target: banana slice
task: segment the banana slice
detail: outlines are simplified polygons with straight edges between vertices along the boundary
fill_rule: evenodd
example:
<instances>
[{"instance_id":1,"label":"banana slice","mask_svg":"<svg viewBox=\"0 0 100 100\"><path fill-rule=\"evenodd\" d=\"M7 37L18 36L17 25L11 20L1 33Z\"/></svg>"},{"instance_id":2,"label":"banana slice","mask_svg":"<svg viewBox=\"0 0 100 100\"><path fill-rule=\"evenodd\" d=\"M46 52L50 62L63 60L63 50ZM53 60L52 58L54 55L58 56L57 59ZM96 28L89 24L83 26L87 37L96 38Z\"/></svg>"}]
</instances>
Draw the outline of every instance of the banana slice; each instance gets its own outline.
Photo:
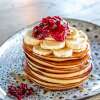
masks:
<instances>
[{"instance_id":1,"label":"banana slice","mask_svg":"<svg viewBox=\"0 0 100 100\"><path fill-rule=\"evenodd\" d=\"M50 37L46 37L45 40L54 40L54 38Z\"/></svg>"},{"instance_id":2,"label":"banana slice","mask_svg":"<svg viewBox=\"0 0 100 100\"><path fill-rule=\"evenodd\" d=\"M80 29L79 32L80 38L87 41L88 39L87 35L82 31Z\"/></svg>"},{"instance_id":3,"label":"banana slice","mask_svg":"<svg viewBox=\"0 0 100 100\"><path fill-rule=\"evenodd\" d=\"M36 45L40 45L38 44L42 41L37 39L36 40L33 36L32 38L32 31L27 31L24 37L24 41L26 44L35 46Z\"/></svg>"},{"instance_id":4,"label":"banana slice","mask_svg":"<svg viewBox=\"0 0 100 100\"><path fill-rule=\"evenodd\" d=\"M76 28L70 27L70 34L68 34L66 38L69 39L77 39L79 36L79 32Z\"/></svg>"},{"instance_id":5,"label":"banana slice","mask_svg":"<svg viewBox=\"0 0 100 100\"><path fill-rule=\"evenodd\" d=\"M71 57L73 52L72 49L70 49L66 47L58 50L53 50L53 54L57 57Z\"/></svg>"},{"instance_id":6,"label":"banana slice","mask_svg":"<svg viewBox=\"0 0 100 100\"><path fill-rule=\"evenodd\" d=\"M87 46L87 41L86 43L85 39L78 38L76 39L66 39L66 45L68 48L78 51L76 50L80 51L83 51Z\"/></svg>"},{"instance_id":7,"label":"banana slice","mask_svg":"<svg viewBox=\"0 0 100 100\"><path fill-rule=\"evenodd\" d=\"M74 49L73 52L77 53L81 52L85 50L85 48L83 49Z\"/></svg>"},{"instance_id":8,"label":"banana slice","mask_svg":"<svg viewBox=\"0 0 100 100\"><path fill-rule=\"evenodd\" d=\"M40 44L41 48L46 49L54 50L55 49L60 49L65 47L65 41L61 42L62 41L59 42L55 40L42 40L44 41Z\"/></svg>"},{"instance_id":9,"label":"banana slice","mask_svg":"<svg viewBox=\"0 0 100 100\"><path fill-rule=\"evenodd\" d=\"M50 50L43 49L39 46L34 46L33 48L33 52L37 54L45 56L51 54L53 52Z\"/></svg>"}]
</instances>

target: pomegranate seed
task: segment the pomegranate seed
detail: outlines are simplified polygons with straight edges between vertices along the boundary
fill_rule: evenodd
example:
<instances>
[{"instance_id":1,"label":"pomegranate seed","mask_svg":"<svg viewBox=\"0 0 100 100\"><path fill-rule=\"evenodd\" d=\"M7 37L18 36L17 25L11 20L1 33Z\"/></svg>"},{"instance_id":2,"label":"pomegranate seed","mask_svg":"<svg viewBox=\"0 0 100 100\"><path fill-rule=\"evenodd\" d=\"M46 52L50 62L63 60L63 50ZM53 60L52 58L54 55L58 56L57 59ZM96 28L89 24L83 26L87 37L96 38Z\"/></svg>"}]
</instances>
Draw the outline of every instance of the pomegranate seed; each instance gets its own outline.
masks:
<instances>
[{"instance_id":1,"label":"pomegranate seed","mask_svg":"<svg viewBox=\"0 0 100 100\"><path fill-rule=\"evenodd\" d=\"M61 21L61 18L58 16L54 16L55 19L57 19Z\"/></svg>"},{"instance_id":2,"label":"pomegranate seed","mask_svg":"<svg viewBox=\"0 0 100 100\"><path fill-rule=\"evenodd\" d=\"M62 20L59 16L55 16L51 17L49 16L47 17L42 19L39 25L34 27L33 30L32 36L36 38L41 40L44 39L50 35L51 36L56 40L59 41L63 41L65 38L66 34L70 33L69 32L69 28L68 24L64 23L60 23L62 22Z\"/></svg>"},{"instance_id":3,"label":"pomegranate seed","mask_svg":"<svg viewBox=\"0 0 100 100\"><path fill-rule=\"evenodd\" d=\"M27 89L27 84L21 83L20 86L20 88L25 89Z\"/></svg>"},{"instance_id":4,"label":"pomegranate seed","mask_svg":"<svg viewBox=\"0 0 100 100\"><path fill-rule=\"evenodd\" d=\"M28 87L27 84L21 83L20 85L16 87L17 86L12 85L8 86L8 94L17 98L17 100L22 100L23 97L24 99L25 95L27 97L33 94L34 92L32 87Z\"/></svg>"}]
</instances>

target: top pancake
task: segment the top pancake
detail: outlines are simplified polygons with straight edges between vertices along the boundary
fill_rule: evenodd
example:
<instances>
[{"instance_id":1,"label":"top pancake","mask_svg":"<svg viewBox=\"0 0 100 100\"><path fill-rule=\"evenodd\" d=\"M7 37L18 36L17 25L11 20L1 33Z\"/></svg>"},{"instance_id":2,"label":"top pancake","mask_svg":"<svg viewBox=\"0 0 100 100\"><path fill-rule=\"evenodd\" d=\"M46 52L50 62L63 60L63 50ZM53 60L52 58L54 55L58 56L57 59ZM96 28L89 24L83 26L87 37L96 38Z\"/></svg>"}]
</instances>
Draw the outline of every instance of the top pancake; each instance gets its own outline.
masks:
<instances>
[{"instance_id":1,"label":"top pancake","mask_svg":"<svg viewBox=\"0 0 100 100\"><path fill-rule=\"evenodd\" d=\"M30 56L34 55L45 60L54 61L61 62L59 61L64 61L77 59L81 59L89 53L90 53L90 48L89 44L88 44L86 49L84 51L78 52L73 52L73 53L72 57L55 57L55 56L51 54L47 56L43 56L35 53L32 51L33 46L29 45L28 45L23 42L23 48L24 52L28 52L27 53L32 55Z\"/></svg>"}]
</instances>

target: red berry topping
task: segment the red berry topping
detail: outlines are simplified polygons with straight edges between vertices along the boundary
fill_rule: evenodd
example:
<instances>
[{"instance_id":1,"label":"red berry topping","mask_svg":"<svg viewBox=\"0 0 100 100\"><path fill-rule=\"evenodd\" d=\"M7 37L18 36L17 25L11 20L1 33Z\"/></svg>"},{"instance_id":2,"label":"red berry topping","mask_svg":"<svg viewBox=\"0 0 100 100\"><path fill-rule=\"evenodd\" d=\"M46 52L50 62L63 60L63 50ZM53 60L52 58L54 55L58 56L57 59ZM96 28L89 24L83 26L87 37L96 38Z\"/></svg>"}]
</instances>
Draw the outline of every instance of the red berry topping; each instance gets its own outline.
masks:
<instances>
[{"instance_id":1,"label":"red berry topping","mask_svg":"<svg viewBox=\"0 0 100 100\"><path fill-rule=\"evenodd\" d=\"M48 16L48 17L42 19L39 25L34 27L33 30L32 36L36 38L41 40L47 38L45 37L52 36L55 40L59 41L63 41L65 38L65 37L69 31L69 29L68 24L64 23L62 19L58 16L54 16L52 17Z\"/></svg>"},{"instance_id":2,"label":"red berry topping","mask_svg":"<svg viewBox=\"0 0 100 100\"><path fill-rule=\"evenodd\" d=\"M17 98L17 100L22 100L22 98L27 97L33 94L34 92L32 87L28 87L27 84L22 83L18 86L12 85L8 86L8 94L11 96L13 96Z\"/></svg>"}]
</instances>

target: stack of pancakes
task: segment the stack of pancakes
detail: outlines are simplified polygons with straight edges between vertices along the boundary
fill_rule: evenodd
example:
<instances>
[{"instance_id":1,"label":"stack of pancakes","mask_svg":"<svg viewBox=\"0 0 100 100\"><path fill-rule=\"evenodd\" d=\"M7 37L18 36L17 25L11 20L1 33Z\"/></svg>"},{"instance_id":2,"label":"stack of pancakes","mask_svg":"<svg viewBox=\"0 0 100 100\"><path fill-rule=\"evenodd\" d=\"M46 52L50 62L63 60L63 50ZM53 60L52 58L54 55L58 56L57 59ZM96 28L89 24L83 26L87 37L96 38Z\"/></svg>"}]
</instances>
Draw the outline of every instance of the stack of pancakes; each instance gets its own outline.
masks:
<instances>
[{"instance_id":1,"label":"stack of pancakes","mask_svg":"<svg viewBox=\"0 0 100 100\"><path fill-rule=\"evenodd\" d=\"M25 64L25 71L27 78L33 82L34 82L40 86L50 90L61 90L73 88L78 86L84 82L88 77L92 69L91 63L90 60L90 47L88 39L86 34L81 31L74 29L76 28L71 28L71 34L69 34L64 42L64 43L61 44L61 42L55 43L57 42L50 37L45 39L41 41L36 39L31 36L31 31L26 32L26 33L23 40L23 49L26 57ZM77 40L78 39L80 40Z\"/></svg>"}]
</instances>

